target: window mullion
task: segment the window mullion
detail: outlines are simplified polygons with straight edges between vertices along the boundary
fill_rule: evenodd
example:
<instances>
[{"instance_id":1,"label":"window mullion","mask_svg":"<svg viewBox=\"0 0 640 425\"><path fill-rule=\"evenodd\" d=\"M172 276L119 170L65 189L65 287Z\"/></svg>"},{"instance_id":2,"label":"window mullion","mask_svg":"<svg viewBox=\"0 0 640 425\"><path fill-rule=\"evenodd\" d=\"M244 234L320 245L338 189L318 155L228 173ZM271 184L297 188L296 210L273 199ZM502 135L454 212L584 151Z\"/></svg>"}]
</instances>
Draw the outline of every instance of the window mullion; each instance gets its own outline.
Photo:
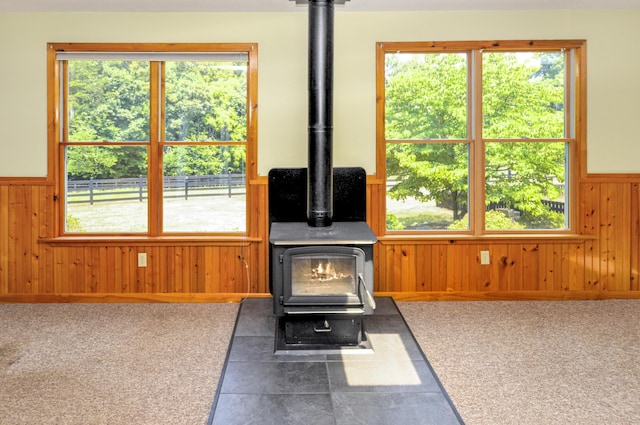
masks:
<instances>
[{"instance_id":1,"label":"window mullion","mask_svg":"<svg viewBox=\"0 0 640 425\"><path fill-rule=\"evenodd\" d=\"M470 86L472 109L471 121L472 123L472 140L470 156L470 203L469 214L470 218L469 225L473 234L484 234L485 224L485 148L482 133L482 50L473 50L472 54L470 78Z\"/></svg>"},{"instance_id":2,"label":"window mullion","mask_svg":"<svg viewBox=\"0 0 640 425\"><path fill-rule=\"evenodd\" d=\"M58 123L62 122L56 132L59 156L58 167L58 191L62 196L63 202L61 202L62 208L61 213L58 218L58 232L55 234L64 234L67 230L67 198L66 151L66 147L60 143L68 141L68 88L69 84L68 65L68 61L60 61L58 71L62 81L58 87L58 97Z\"/></svg>"},{"instance_id":3,"label":"window mullion","mask_svg":"<svg viewBox=\"0 0 640 425\"><path fill-rule=\"evenodd\" d=\"M386 161L387 163L387 146L385 109L386 105L385 84L385 70L386 56L387 52L384 47L383 43L377 43L376 58L376 162L376 175L382 177L386 183L387 179ZM378 185L379 204L377 218L377 222L372 223L374 228L380 229L386 233L389 232L386 225L387 207L387 190L386 185Z\"/></svg>"},{"instance_id":4,"label":"window mullion","mask_svg":"<svg viewBox=\"0 0 640 425\"><path fill-rule=\"evenodd\" d=\"M148 174L147 178L148 184L148 211L149 233L152 237L161 234L162 212L162 204L161 200L162 182L161 149L160 143L162 120L162 107L163 85L162 83L163 67L161 62L150 62L150 136L148 156Z\"/></svg>"}]
</instances>

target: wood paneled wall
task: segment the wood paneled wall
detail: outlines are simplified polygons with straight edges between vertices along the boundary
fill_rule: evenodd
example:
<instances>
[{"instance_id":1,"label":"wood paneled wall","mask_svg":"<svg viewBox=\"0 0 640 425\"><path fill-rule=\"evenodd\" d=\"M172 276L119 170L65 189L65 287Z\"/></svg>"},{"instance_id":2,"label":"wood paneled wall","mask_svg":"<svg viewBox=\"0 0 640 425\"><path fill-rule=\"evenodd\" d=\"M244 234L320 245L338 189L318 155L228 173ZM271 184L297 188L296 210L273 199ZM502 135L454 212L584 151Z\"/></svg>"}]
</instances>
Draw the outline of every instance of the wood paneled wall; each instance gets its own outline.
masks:
<instances>
[{"instance_id":1,"label":"wood paneled wall","mask_svg":"<svg viewBox=\"0 0 640 425\"><path fill-rule=\"evenodd\" d=\"M250 235L234 240L200 238L141 240L121 238L111 241L106 238L97 238L93 240L75 241L71 238L53 241L53 185L45 183L12 182L4 184L0 181L0 301L112 301L116 300L139 301L238 301L248 294L268 294L268 247L263 238ZM266 235L267 222L266 205L266 184L252 182L257 186L253 192L260 210L251 215L251 227L256 234ZM147 253L147 267L137 267L138 253Z\"/></svg>"},{"instance_id":2,"label":"wood paneled wall","mask_svg":"<svg viewBox=\"0 0 640 425\"><path fill-rule=\"evenodd\" d=\"M436 240L413 241L404 239L383 238L378 245L376 262L378 291L393 293L396 298L405 299L575 299L640 298L639 275L639 184L633 180L616 182L599 179L586 179L579 185L580 195L578 236L546 238L537 237L510 239L500 238ZM480 253L483 249L490 252L491 265L480 264Z\"/></svg>"},{"instance_id":3,"label":"wood paneled wall","mask_svg":"<svg viewBox=\"0 0 640 425\"><path fill-rule=\"evenodd\" d=\"M236 301L250 293L254 296L268 296L267 184L264 178L253 181L256 210L250 217L252 233L241 240L231 241L198 239L131 241L94 240L82 242L49 240L53 235L53 185L41 180L0 180L0 301L13 302L38 301ZM580 208L579 237L498 239L459 238L450 240L382 238L375 248L376 293L392 295L398 299L410 300L453 299L571 299L640 298L639 268L640 264L640 186L633 177L583 179L579 186L581 203ZM380 221L373 214L379 201L378 182L372 178L368 185L368 209L374 230ZM491 265L480 265L479 254L482 249L490 252ZM136 265L139 252L147 252L148 266L142 269Z\"/></svg>"}]
</instances>

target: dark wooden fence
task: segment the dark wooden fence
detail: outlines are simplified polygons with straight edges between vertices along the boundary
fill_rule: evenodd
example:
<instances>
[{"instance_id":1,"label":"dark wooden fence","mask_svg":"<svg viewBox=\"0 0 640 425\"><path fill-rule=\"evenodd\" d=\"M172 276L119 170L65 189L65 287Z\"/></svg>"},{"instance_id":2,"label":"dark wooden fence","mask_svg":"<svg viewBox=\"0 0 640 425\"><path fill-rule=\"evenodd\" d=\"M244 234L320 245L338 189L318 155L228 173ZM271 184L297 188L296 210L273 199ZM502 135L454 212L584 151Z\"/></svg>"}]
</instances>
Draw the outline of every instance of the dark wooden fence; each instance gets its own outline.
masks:
<instances>
[{"instance_id":1,"label":"dark wooden fence","mask_svg":"<svg viewBox=\"0 0 640 425\"><path fill-rule=\"evenodd\" d=\"M560 201L540 200L541 204L545 206L550 210L557 213L564 214L565 212L565 203ZM492 210L507 209L511 209L519 214L522 212L517 209L509 206L502 202L497 203L490 203L486 208L487 211Z\"/></svg>"},{"instance_id":2,"label":"dark wooden fence","mask_svg":"<svg viewBox=\"0 0 640 425\"><path fill-rule=\"evenodd\" d=\"M67 194L68 203L88 203L138 200L142 201L147 198L147 178L142 176L137 178L75 180L67 181ZM246 179L244 174L230 174L194 176L167 176L163 178L163 188L164 198L185 198L207 196L237 196L246 194Z\"/></svg>"}]
</instances>

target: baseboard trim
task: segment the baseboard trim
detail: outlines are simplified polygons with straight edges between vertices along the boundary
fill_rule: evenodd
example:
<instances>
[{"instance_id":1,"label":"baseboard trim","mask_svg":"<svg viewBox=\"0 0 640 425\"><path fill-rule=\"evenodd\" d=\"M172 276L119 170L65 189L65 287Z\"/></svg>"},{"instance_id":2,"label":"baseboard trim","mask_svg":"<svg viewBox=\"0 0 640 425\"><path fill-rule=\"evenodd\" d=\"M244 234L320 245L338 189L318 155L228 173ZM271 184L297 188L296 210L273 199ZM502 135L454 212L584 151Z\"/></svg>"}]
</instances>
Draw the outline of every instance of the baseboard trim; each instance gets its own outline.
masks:
<instances>
[{"instance_id":1,"label":"baseboard trim","mask_svg":"<svg viewBox=\"0 0 640 425\"><path fill-rule=\"evenodd\" d=\"M217 293L215 294L185 294L147 293L149 294L135 293L126 294L120 293L106 293L96 294L74 293L66 294L0 294L0 303L238 303L247 298L270 298L270 294Z\"/></svg>"},{"instance_id":2,"label":"baseboard trim","mask_svg":"<svg viewBox=\"0 0 640 425\"><path fill-rule=\"evenodd\" d=\"M272 294L264 293L251 293L182 294L152 293L147 294L133 293L104 293L98 294L68 293L66 294L0 294L0 303L238 303L247 298L270 298ZM376 297L390 297L399 302L440 301L525 301L529 300L552 301L583 300L640 299L640 291L508 291L474 292L375 292Z\"/></svg>"},{"instance_id":3,"label":"baseboard trim","mask_svg":"<svg viewBox=\"0 0 640 425\"><path fill-rule=\"evenodd\" d=\"M521 291L453 292L446 292L376 292L376 296L386 296L391 297L396 301L404 302L417 301L512 301L536 300L547 301L590 300L631 299L640 299L640 292L636 291L525 291Z\"/></svg>"}]
</instances>

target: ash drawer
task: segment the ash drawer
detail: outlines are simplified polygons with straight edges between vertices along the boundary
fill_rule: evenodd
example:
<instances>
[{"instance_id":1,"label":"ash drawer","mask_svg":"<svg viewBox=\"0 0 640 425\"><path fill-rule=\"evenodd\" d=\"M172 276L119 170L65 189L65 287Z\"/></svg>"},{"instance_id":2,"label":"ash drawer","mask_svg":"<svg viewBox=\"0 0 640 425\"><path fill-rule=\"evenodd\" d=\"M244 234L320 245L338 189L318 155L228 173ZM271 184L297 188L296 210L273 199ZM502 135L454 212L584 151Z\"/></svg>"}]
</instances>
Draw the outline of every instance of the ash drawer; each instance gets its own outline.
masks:
<instances>
[{"instance_id":1,"label":"ash drawer","mask_svg":"<svg viewBox=\"0 0 640 425\"><path fill-rule=\"evenodd\" d=\"M362 315L340 315L340 316L328 315L304 316L306 317L291 316L284 318L284 324L285 342L288 344L327 344L356 345L361 342L362 328Z\"/></svg>"}]
</instances>

